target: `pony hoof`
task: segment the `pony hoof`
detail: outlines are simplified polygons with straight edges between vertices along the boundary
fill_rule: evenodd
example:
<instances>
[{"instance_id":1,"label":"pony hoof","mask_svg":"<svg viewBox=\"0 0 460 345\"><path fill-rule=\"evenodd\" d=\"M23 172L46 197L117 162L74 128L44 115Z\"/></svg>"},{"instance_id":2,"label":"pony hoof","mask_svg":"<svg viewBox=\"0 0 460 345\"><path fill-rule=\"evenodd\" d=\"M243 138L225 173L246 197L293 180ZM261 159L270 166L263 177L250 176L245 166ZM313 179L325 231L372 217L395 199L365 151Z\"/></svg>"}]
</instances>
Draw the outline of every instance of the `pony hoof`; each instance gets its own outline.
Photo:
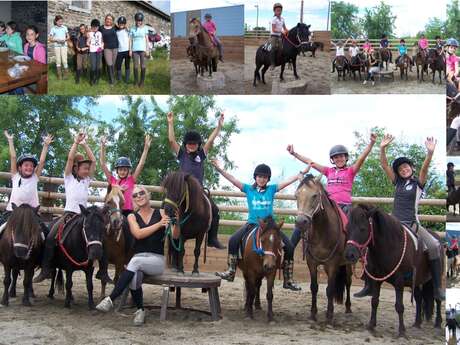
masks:
<instances>
[{"instance_id":1,"label":"pony hoof","mask_svg":"<svg viewBox=\"0 0 460 345\"><path fill-rule=\"evenodd\" d=\"M300 80L302 78L299 77L295 77L295 80Z\"/></svg>"},{"instance_id":2,"label":"pony hoof","mask_svg":"<svg viewBox=\"0 0 460 345\"><path fill-rule=\"evenodd\" d=\"M22 303L23 306L27 306L28 307L32 306L31 302L28 300L23 300Z\"/></svg>"},{"instance_id":3,"label":"pony hoof","mask_svg":"<svg viewBox=\"0 0 460 345\"><path fill-rule=\"evenodd\" d=\"M406 331L400 331L399 333L398 331L398 336L396 337L401 338L405 338L407 340L408 338L405 332Z\"/></svg>"},{"instance_id":4,"label":"pony hoof","mask_svg":"<svg viewBox=\"0 0 460 345\"><path fill-rule=\"evenodd\" d=\"M261 305L255 305L255 309L258 310L262 310L262 309Z\"/></svg>"},{"instance_id":5,"label":"pony hoof","mask_svg":"<svg viewBox=\"0 0 460 345\"><path fill-rule=\"evenodd\" d=\"M268 320L268 324L271 325L275 325L277 323L275 319L273 318L269 319Z\"/></svg>"},{"instance_id":6,"label":"pony hoof","mask_svg":"<svg viewBox=\"0 0 460 345\"><path fill-rule=\"evenodd\" d=\"M48 294L47 297L49 299L54 300L54 295L52 295Z\"/></svg>"},{"instance_id":7,"label":"pony hoof","mask_svg":"<svg viewBox=\"0 0 460 345\"><path fill-rule=\"evenodd\" d=\"M192 276L199 276L200 275L199 271L193 271L192 274Z\"/></svg>"},{"instance_id":8,"label":"pony hoof","mask_svg":"<svg viewBox=\"0 0 460 345\"><path fill-rule=\"evenodd\" d=\"M16 293L9 293L9 297L12 298L16 298L17 297Z\"/></svg>"},{"instance_id":9,"label":"pony hoof","mask_svg":"<svg viewBox=\"0 0 460 345\"><path fill-rule=\"evenodd\" d=\"M419 329L421 328L421 324L419 323L415 323L414 322L413 327Z\"/></svg>"},{"instance_id":10,"label":"pony hoof","mask_svg":"<svg viewBox=\"0 0 460 345\"><path fill-rule=\"evenodd\" d=\"M317 320L317 319L316 315L311 315L310 317L310 321L311 320L316 322Z\"/></svg>"},{"instance_id":11,"label":"pony hoof","mask_svg":"<svg viewBox=\"0 0 460 345\"><path fill-rule=\"evenodd\" d=\"M347 314L351 314L352 312L352 310L348 308L347 308L345 312Z\"/></svg>"},{"instance_id":12,"label":"pony hoof","mask_svg":"<svg viewBox=\"0 0 460 345\"><path fill-rule=\"evenodd\" d=\"M70 309L71 307L71 303L69 302L68 304L67 301L64 305L65 308Z\"/></svg>"}]
</instances>

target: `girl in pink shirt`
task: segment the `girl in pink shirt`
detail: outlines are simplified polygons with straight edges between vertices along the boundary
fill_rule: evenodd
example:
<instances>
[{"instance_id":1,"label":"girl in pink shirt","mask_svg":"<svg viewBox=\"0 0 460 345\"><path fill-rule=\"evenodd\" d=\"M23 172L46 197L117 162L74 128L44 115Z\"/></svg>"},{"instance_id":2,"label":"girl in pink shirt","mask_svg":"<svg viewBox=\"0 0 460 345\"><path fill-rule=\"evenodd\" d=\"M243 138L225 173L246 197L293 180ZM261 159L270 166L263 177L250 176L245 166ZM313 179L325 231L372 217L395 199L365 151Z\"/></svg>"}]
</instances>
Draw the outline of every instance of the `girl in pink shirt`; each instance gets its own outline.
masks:
<instances>
[{"instance_id":1,"label":"girl in pink shirt","mask_svg":"<svg viewBox=\"0 0 460 345\"><path fill-rule=\"evenodd\" d=\"M46 48L43 44L38 41L39 33L37 27L33 25L26 28L26 40L27 42L24 46L24 55L31 57L34 60L39 62L43 64L47 64L46 52Z\"/></svg>"},{"instance_id":2,"label":"girl in pink shirt","mask_svg":"<svg viewBox=\"0 0 460 345\"><path fill-rule=\"evenodd\" d=\"M373 49L372 45L368 39L366 39L366 40L362 47L363 51L367 53L368 54L372 53Z\"/></svg>"},{"instance_id":3,"label":"girl in pink shirt","mask_svg":"<svg viewBox=\"0 0 460 345\"><path fill-rule=\"evenodd\" d=\"M446 42L447 51L446 54L446 76L447 82L451 85L455 85L455 82L458 81L459 69L458 63L459 59L456 54L457 49L459 44L457 40L453 38L449 38ZM458 83L457 88L460 93L460 83Z\"/></svg>"},{"instance_id":4,"label":"girl in pink shirt","mask_svg":"<svg viewBox=\"0 0 460 345\"><path fill-rule=\"evenodd\" d=\"M219 51L219 59L222 63L223 61L223 47L221 42L217 36L216 35L217 28L215 23L212 19L212 15L208 13L206 14L205 15L205 21L202 25L204 28L209 34L216 45Z\"/></svg>"},{"instance_id":5,"label":"girl in pink shirt","mask_svg":"<svg viewBox=\"0 0 460 345\"><path fill-rule=\"evenodd\" d=\"M100 162L105 175L110 185L118 185L122 187L124 198L124 204L122 208L122 214L126 217L133 212L133 204L132 193L138 177L142 171L144 166L151 143L151 139L149 135L146 135L144 142L144 149L138 164L133 173L131 175L132 166L130 159L126 157L121 157L117 159L115 169L118 177L115 177L107 167L105 150L106 138L102 136L101 143Z\"/></svg>"},{"instance_id":6,"label":"girl in pink shirt","mask_svg":"<svg viewBox=\"0 0 460 345\"><path fill-rule=\"evenodd\" d=\"M429 46L428 41L422 33L420 40L418 42L418 46L421 50L426 51L426 50L428 47Z\"/></svg>"}]
</instances>

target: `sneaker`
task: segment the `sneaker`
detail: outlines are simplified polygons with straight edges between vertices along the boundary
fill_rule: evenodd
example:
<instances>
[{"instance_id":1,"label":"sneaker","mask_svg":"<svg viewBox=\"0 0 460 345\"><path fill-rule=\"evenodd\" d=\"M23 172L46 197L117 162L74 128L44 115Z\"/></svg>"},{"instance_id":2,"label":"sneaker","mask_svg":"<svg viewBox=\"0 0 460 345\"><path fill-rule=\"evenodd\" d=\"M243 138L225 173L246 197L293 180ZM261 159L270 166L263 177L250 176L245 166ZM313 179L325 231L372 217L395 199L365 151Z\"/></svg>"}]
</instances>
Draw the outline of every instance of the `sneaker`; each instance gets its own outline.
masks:
<instances>
[{"instance_id":1,"label":"sneaker","mask_svg":"<svg viewBox=\"0 0 460 345\"><path fill-rule=\"evenodd\" d=\"M372 81L372 86L375 86L375 81Z\"/></svg>"},{"instance_id":2,"label":"sneaker","mask_svg":"<svg viewBox=\"0 0 460 345\"><path fill-rule=\"evenodd\" d=\"M233 282L236 274L236 271L228 270L229 271L221 272L216 272L216 275L225 280L230 281L228 282Z\"/></svg>"},{"instance_id":3,"label":"sneaker","mask_svg":"<svg viewBox=\"0 0 460 345\"><path fill-rule=\"evenodd\" d=\"M366 85L367 84L367 80L364 80L363 83L363 85Z\"/></svg>"},{"instance_id":4,"label":"sneaker","mask_svg":"<svg viewBox=\"0 0 460 345\"><path fill-rule=\"evenodd\" d=\"M109 312L113 307L113 303L110 297L108 296L107 295L96 307L96 309L102 312Z\"/></svg>"},{"instance_id":5,"label":"sneaker","mask_svg":"<svg viewBox=\"0 0 460 345\"><path fill-rule=\"evenodd\" d=\"M138 309L135 313L133 322L134 326L140 326L144 324L145 320L145 310L143 309Z\"/></svg>"}]
</instances>

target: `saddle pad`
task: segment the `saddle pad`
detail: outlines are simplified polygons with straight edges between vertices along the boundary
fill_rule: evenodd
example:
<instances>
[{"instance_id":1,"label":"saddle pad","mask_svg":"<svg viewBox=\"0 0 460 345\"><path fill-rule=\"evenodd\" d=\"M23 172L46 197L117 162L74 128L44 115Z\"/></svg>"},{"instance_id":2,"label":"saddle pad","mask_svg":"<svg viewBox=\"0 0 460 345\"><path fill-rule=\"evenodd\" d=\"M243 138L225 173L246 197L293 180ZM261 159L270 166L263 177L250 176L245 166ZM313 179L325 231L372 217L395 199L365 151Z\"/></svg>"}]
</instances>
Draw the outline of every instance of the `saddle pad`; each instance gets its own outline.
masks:
<instances>
[{"instance_id":1,"label":"saddle pad","mask_svg":"<svg viewBox=\"0 0 460 345\"><path fill-rule=\"evenodd\" d=\"M267 41L262 47L262 49L268 52L270 52L272 48L272 46L270 42L271 41Z\"/></svg>"},{"instance_id":2,"label":"saddle pad","mask_svg":"<svg viewBox=\"0 0 460 345\"><path fill-rule=\"evenodd\" d=\"M412 229L407 226L403 224L401 224L406 232L407 232L412 240L415 247L416 251L418 250L418 237L412 230Z\"/></svg>"},{"instance_id":3,"label":"saddle pad","mask_svg":"<svg viewBox=\"0 0 460 345\"><path fill-rule=\"evenodd\" d=\"M249 240L254 233L254 232L258 230L259 228L260 227L256 226L243 236L239 246L239 257L241 260L242 256L243 258L244 250Z\"/></svg>"},{"instance_id":4,"label":"saddle pad","mask_svg":"<svg viewBox=\"0 0 460 345\"><path fill-rule=\"evenodd\" d=\"M348 222L348 218L346 214L343 211L337 204L335 201L331 200L332 203L335 208L337 213L338 213L341 223L342 232L345 234L347 234L347 229L346 229Z\"/></svg>"},{"instance_id":5,"label":"saddle pad","mask_svg":"<svg viewBox=\"0 0 460 345\"><path fill-rule=\"evenodd\" d=\"M64 219L63 232L61 240L61 243L64 243L71 230L75 229L77 224L79 223L83 224L83 217L80 215L74 215L70 217L67 217ZM57 223L54 225L60 227L62 223Z\"/></svg>"}]
</instances>

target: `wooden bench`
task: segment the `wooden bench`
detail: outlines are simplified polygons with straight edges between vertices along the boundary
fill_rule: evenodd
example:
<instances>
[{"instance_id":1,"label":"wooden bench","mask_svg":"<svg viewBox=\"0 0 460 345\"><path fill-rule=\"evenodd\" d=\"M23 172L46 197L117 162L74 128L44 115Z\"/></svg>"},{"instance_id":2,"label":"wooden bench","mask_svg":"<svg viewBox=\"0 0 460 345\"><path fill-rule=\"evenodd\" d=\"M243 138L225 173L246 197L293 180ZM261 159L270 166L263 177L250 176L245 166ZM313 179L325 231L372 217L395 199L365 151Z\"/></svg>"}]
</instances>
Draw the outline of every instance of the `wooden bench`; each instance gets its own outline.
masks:
<instances>
[{"instance_id":1,"label":"wooden bench","mask_svg":"<svg viewBox=\"0 0 460 345\"><path fill-rule=\"evenodd\" d=\"M394 81L394 71L392 70L387 70L389 71L383 70L379 71L381 72L375 73L376 74L374 75L379 77L379 81L383 82L385 78L390 79L393 81Z\"/></svg>"},{"instance_id":2,"label":"wooden bench","mask_svg":"<svg viewBox=\"0 0 460 345\"><path fill-rule=\"evenodd\" d=\"M211 274L201 273L197 276L192 276L191 273L178 274L167 269L161 276L144 276L143 284L159 285L163 286L160 315L160 320L166 320L169 298L169 294L171 290L175 290L176 298L175 309L182 309L181 302L181 288L199 288L208 293L210 314L213 321L219 320L221 317L221 309L218 290L221 284L221 278Z\"/></svg>"}]
</instances>

